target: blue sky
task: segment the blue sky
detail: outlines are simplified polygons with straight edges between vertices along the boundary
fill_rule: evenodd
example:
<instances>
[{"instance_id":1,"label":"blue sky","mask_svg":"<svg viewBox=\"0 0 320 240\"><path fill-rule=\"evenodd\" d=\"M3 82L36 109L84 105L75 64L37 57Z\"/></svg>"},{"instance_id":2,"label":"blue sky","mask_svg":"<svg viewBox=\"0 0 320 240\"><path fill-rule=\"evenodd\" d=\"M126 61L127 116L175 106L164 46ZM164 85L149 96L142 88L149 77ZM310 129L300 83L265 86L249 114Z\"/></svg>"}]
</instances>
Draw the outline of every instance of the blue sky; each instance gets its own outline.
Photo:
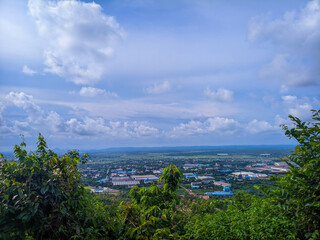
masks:
<instances>
[{"instance_id":1,"label":"blue sky","mask_svg":"<svg viewBox=\"0 0 320 240\"><path fill-rule=\"evenodd\" d=\"M279 124L291 124L287 117L289 113L307 121L311 118L310 109L319 109L320 93L320 1L285 0L281 1L213 1L199 0L156 1L150 0L78 1L2 0L0 4L0 134L1 151L9 150L22 139L18 135L23 134L28 145L34 146L39 131L45 136L51 148L63 148L92 149L114 147L141 146L234 145L253 144L290 144Z\"/></svg>"}]
</instances>

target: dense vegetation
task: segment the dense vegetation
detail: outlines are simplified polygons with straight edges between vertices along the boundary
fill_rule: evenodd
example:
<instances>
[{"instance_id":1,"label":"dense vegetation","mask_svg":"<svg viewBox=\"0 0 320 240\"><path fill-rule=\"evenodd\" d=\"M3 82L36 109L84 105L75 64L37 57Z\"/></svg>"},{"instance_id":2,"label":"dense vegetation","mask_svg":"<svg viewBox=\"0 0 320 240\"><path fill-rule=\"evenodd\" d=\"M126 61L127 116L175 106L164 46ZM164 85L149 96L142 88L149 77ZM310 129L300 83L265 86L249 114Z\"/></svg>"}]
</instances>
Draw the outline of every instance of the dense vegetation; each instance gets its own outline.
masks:
<instances>
[{"instance_id":1,"label":"dense vegetation","mask_svg":"<svg viewBox=\"0 0 320 240\"><path fill-rule=\"evenodd\" d=\"M313 111L313 122L306 123L295 117L290 116L294 124L293 128L284 127L286 135L297 140L298 144L292 154L284 159L290 166L290 172L283 177L273 178L274 184L269 188L260 188L268 197L262 198L246 194L238 194L231 198L220 200L188 200L179 198L176 193L182 176L181 172L176 166L171 164L165 169L160 179L161 185L140 188L136 187L131 189L129 196L132 200L123 202L116 206L112 200L98 199L84 187L80 180L78 165L86 161L86 155L82 156L76 151L72 151L60 156L49 150L43 137L39 134L37 150L33 152L27 153L24 142L14 148L17 162L6 160L3 156L0 165L0 239L320 239L320 111Z\"/></svg>"}]
</instances>

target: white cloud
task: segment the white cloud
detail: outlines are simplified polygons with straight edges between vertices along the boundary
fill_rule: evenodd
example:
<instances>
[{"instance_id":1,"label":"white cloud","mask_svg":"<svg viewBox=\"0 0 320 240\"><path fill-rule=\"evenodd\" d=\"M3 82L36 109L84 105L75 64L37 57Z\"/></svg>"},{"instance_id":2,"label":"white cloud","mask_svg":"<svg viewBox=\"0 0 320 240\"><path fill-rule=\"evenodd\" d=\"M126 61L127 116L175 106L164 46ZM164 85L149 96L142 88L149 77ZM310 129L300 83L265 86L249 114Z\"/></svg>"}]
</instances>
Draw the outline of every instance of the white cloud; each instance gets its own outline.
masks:
<instances>
[{"instance_id":1,"label":"white cloud","mask_svg":"<svg viewBox=\"0 0 320 240\"><path fill-rule=\"evenodd\" d=\"M214 100L222 102L232 102L233 100L233 92L229 90L222 88L220 88L216 91L211 91L210 88L206 88L204 92L205 95L213 99Z\"/></svg>"},{"instance_id":2,"label":"white cloud","mask_svg":"<svg viewBox=\"0 0 320 240\"><path fill-rule=\"evenodd\" d=\"M101 117L92 117L88 116L82 117L83 113L79 117L65 118L61 117L58 112L52 111L45 113L34 101L33 96L27 94L23 92L11 92L5 96L1 102L0 111L0 133L8 135L12 134L16 135L21 133L27 136L30 134L37 132L48 133L55 136L60 135L69 137L82 136L104 137L111 136L118 139L123 138L156 137L159 135L159 130L145 122L133 121L107 121ZM7 122L2 118L2 113L8 106L14 106L26 111L26 116L21 122L10 118Z\"/></svg>"},{"instance_id":3,"label":"white cloud","mask_svg":"<svg viewBox=\"0 0 320 240\"><path fill-rule=\"evenodd\" d=\"M297 96L288 95L282 97L283 102L283 106L286 113L299 118L303 120L311 120L311 118L312 114L310 110L313 109L313 105L317 103L317 102L316 98L312 103L309 99L305 98L301 99L297 98Z\"/></svg>"},{"instance_id":4,"label":"white cloud","mask_svg":"<svg viewBox=\"0 0 320 240\"><path fill-rule=\"evenodd\" d=\"M282 96L282 100L286 103L289 104L296 103L298 99L296 96L290 95L285 95L287 96Z\"/></svg>"},{"instance_id":5,"label":"white cloud","mask_svg":"<svg viewBox=\"0 0 320 240\"><path fill-rule=\"evenodd\" d=\"M233 119L218 117L214 117L216 118L210 118L207 120L209 124L208 130L211 131L218 131L222 132L226 134L232 134L236 132L240 126L238 122L239 121L237 121Z\"/></svg>"},{"instance_id":6,"label":"white cloud","mask_svg":"<svg viewBox=\"0 0 320 240\"><path fill-rule=\"evenodd\" d=\"M174 128L171 134L174 137L178 137L182 135L190 135L207 133L207 127L205 123L203 122L191 120L187 123L182 123L175 127Z\"/></svg>"},{"instance_id":7,"label":"white cloud","mask_svg":"<svg viewBox=\"0 0 320 240\"><path fill-rule=\"evenodd\" d=\"M289 118L286 118L286 119L277 114L275 118L275 119L274 123L275 122L274 126L276 127L280 127L279 128L283 125L287 125L288 126L293 127L292 122Z\"/></svg>"},{"instance_id":8,"label":"white cloud","mask_svg":"<svg viewBox=\"0 0 320 240\"><path fill-rule=\"evenodd\" d=\"M11 125L12 126L7 125L6 121L3 120L1 114L0 116L0 133L4 135L18 135L22 134L25 136L29 136L29 133L34 130L32 127L30 122L28 121L20 121L14 120Z\"/></svg>"},{"instance_id":9,"label":"white cloud","mask_svg":"<svg viewBox=\"0 0 320 240\"><path fill-rule=\"evenodd\" d=\"M77 119L73 118L66 122L66 127L67 125L66 131L76 135L83 136L111 136L116 138L147 137L149 136L156 137L160 131L156 128L152 127L140 122L135 121L131 122L125 121L124 122L118 121L111 121L106 124L104 119L100 118L93 119L93 118L86 117L82 122Z\"/></svg>"},{"instance_id":10,"label":"white cloud","mask_svg":"<svg viewBox=\"0 0 320 240\"><path fill-rule=\"evenodd\" d=\"M216 133L220 135L226 135L243 134L246 132L252 134L258 134L268 132L273 132L279 130L279 125L288 123L289 122L279 116L277 116L275 120L277 126L272 125L266 121L259 121L255 119L246 124L240 124L237 120L230 118L217 117L213 118L209 118L204 121L196 121L192 120L186 123L182 123L175 127L173 129L169 134L170 137L179 137L189 135L201 135L213 133Z\"/></svg>"},{"instance_id":11,"label":"white cloud","mask_svg":"<svg viewBox=\"0 0 320 240\"><path fill-rule=\"evenodd\" d=\"M29 133L29 132L33 130L33 128L31 127L29 122L18 121L14 121L13 131L16 133L22 134L21 133L25 135Z\"/></svg>"},{"instance_id":12,"label":"white cloud","mask_svg":"<svg viewBox=\"0 0 320 240\"><path fill-rule=\"evenodd\" d=\"M144 123L140 123L136 121L131 122L127 122L127 121L120 124L118 122L117 128L114 128L113 129L113 134L115 137L114 133L120 137L124 136L129 137L144 137L151 136L155 137L158 135L159 131L158 129L147 125ZM118 135L120 131L121 135ZM118 130L116 131L114 131L116 129Z\"/></svg>"},{"instance_id":13,"label":"white cloud","mask_svg":"<svg viewBox=\"0 0 320 240\"><path fill-rule=\"evenodd\" d=\"M159 84L155 84L151 87L146 88L145 91L149 94L158 94L170 91L171 87L170 83L167 81L162 82L164 83Z\"/></svg>"},{"instance_id":14,"label":"white cloud","mask_svg":"<svg viewBox=\"0 0 320 240\"><path fill-rule=\"evenodd\" d=\"M34 130L30 125L30 123L29 122L15 121L14 121L12 125L13 126L9 126L5 124L7 123L1 123L0 126L0 133L4 135L18 135L22 134L25 136L30 136L30 134L29 133Z\"/></svg>"},{"instance_id":15,"label":"white cloud","mask_svg":"<svg viewBox=\"0 0 320 240\"><path fill-rule=\"evenodd\" d=\"M116 93L107 91L103 89L96 88L90 87L82 87L79 92L79 95L87 97L105 96L112 97L118 97L118 95Z\"/></svg>"},{"instance_id":16,"label":"white cloud","mask_svg":"<svg viewBox=\"0 0 320 240\"><path fill-rule=\"evenodd\" d=\"M298 12L296 11L286 12L281 19L270 19L266 17L255 18L251 20L249 24L248 39L251 41L264 41L271 42L275 48L275 55L271 63L264 67L261 71L261 77L269 79L275 79L290 86L302 86L319 84L320 80L319 78L320 72L319 66L320 62L320 12L320 0L312 0L305 7Z\"/></svg>"},{"instance_id":17,"label":"white cloud","mask_svg":"<svg viewBox=\"0 0 320 240\"><path fill-rule=\"evenodd\" d=\"M50 112L46 118L46 121L45 121L48 126L54 133L59 132L64 132L66 129L66 124L59 114L53 111L50 111Z\"/></svg>"},{"instance_id":18,"label":"white cloud","mask_svg":"<svg viewBox=\"0 0 320 240\"><path fill-rule=\"evenodd\" d=\"M101 6L93 2L89 3L78 1L69 0L63 1L53 1L29 0L28 6L31 16L35 19L39 33L46 43L44 54L46 67L45 71L58 75L77 84L93 84L100 80L107 66L107 62L113 54L113 50L112 46L115 39L119 38L123 35L122 31L114 18L103 14Z\"/></svg>"},{"instance_id":19,"label":"white cloud","mask_svg":"<svg viewBox=\"0 0 320 240\"><path fill-rule=\"evenodd\" d=\"M163 128L159 129L144 121L134 121L122 120L125 118L115 118L111 121L102 114L94 116L89 112L80 107L81 113L77 114L70 112L64 116L54 111L47 112L42 110L35 102L32 96L22 92L9 92L3 99L0 109L0 133L7 135L16 135L22 133L27 136L40 132L54 136L60 136L69 138L76 137L83 137L106 138L111 137L115 139L130 139L150 137L172 137L177 138L187 136L197 136L215 134L220 136L229 135L237 136L234 134L245 136L246 132L253 134L260 134L279 131L279 124L285 124L291 126L287 118L279 115L274 118L274 126L265 120L259 120L255 119L246 123L240 123L235 118L219 117L207 117L202 120L190 120L185 122L181 122L170 129ZM282 105L285 112L304 119L311 117L310 109L320 102L316 99L310 100L306 98L301 99L296 96L290 95L282 96ZM11 118L3 119L2 113L6 108L11 106L15 106L26 111L24 119L21 115L19 120ZM100 113L103 105L99 105ZM191 119L187 117L183 119Z\"/></svg>"},{"instance_id":20,"label":"white cloud","mask_svg":"<svg viewBox=\"0 0 320 240\"><path fill-rule=\"evenodd\" d=\"M35 103L33 99L33 96L25 94L24 92L10 92L9 94L5 96L6 106L13 105L20 108L24 109L28 114L28 120L32 122L37 122L41 121L43 112L41 108L36 104Z\"/></svg>"},{"instance_id":21,"label":"white cloud","mask_svg":"<svg viewBox=\"0 0 320 240\"><path fill-rule=\"evenodd\" d=\"M37 72L36 71L29 68L28 66L24 65L22 71L23 73L27 75L31 75L31 76L36 74Z\"/></svg>"},{"instance_id":22,"label":"white cloud","mask_svg":"<svg viewBox=\"0 0 320 240\"><path fill-rule=\"evenodd\" d=\"M182 123L175 127L173 129L169 134L172 137L177 137L185 135L189 135L206 134L212 132L216 132L220 134L232 134L236 132L236 131L240 129L240 125L236 120L227 118L220 117L216 117L214 118L208 118L207 120L203 121L196 121L192 120L187 123Z\"/></svg>"},{"instance_id":23,"label":"white cloud","mask_svg":"<svg viewBox=\"0 0 320 240\"><path fill-rule=\"evenodd\" d=\"M259 17L251 19L249 24L248 39L251 41L261 40L265 41L269 41L291 48L295 47L298 45L304 48L307 48L317 43L319 39L320 27L320 0L313 0L308 3L305 8L301 9L299 12L293 11L287 12L284 14L282 19L276 19L272 20L265 17Z\"/></svg>"},{"instance_id":24,"label":"white cloud","mask_svg":"<svg viewBox=\"0 0 320 240\"><path fill-rule=\"evenodd\" d=\"M302 118L300 119L305 119L309 117L311 114L310 109L311 111L312 107L311 105L307 103L302 103L304 104L298 104L292 108L289 109L289 114L293 115L294 116Z\"/></svg>"},{"instance_id":25,"label":"white cloud","mask_svg":"<svg viewBox=\"0 0 320 240\"><path fill-rule=\"evenodd\" d=\"M275 79L283 82L287 85L294 86L298 86L311 85L319 80L315 76L313 71L311 71L309 66L301 65L294 64L292 59L290 59L288 54L277 54L271 62L265 66L260 70L260 77L268 79ZM281 87L281 91L288 90L285 88ZM281 85L284 86L284 84Z\"/></svg>"},{"instance_id":26,"label":"white cloud","mask_svg":"<svg viewBox=\"0 0 320 240\"><path fill-rule=\"evenodd\" d=\"M32 96L28 95L23 92L11 92L6 95L1 99L0 110L0 132L5 135L9 135L15 134L13 135L23 134L28 137L30 131L34 130L32 125L39 124L42 120L43 111L34 101ZM7 120L7 121L3 118L2 113L7 108L13 106L24 110L27 114L27 118L23 121L19 121L15 119Z\"/></svg>"},{"instance_id":27,"label":"white cloud","mask_svg":"<svg viewBox=\"0 0 320 240\"><path fill-rule=\"evenodd\" d=\"M94 119L87 117L86 117L82 123L78 120L74 118L72 118L66 122L67 127L67 131L73 134L83 136L88 136L106 134L109 130L109 129L105 124L103 119L101 118Z\"/></svg>"},{"instance_id":28,"label":"white cloud","mask_svg":"<svg viewBox=\"0 0 320 240\"><path fill-rule=\"evenodd\" d=\"M274 127L269 123L265 121L259 121L255 119L248 123L247 128L246 128L249 133L256 134L263 132L271 131L276 129L278 129Z\"/></svg>"},{"instance_id":29,"label":"white cloud","mask_svg":"<svg viewBox=\"0 0 320 240\"><path fill-rule=\"evenodd\" d=\"M11 128L7 126L2 123L0 125L0 132L3 136L6 135L12 134L13 132Z\"/></svg>"}]
</instances>

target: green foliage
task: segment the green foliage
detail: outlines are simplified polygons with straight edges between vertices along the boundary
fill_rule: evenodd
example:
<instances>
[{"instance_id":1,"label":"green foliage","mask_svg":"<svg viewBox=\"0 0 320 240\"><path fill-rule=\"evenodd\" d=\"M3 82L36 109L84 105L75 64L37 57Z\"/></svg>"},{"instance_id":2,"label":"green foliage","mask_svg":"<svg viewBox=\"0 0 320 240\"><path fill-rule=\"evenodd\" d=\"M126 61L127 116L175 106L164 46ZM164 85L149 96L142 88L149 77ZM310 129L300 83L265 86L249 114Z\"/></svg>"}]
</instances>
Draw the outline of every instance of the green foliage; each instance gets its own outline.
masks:
<instances>
[{"instance_id":1,"label":"green foliage","mask_svg":"<svg viewBox=\"0 0 320 240\"><path fill-rule=\"evenodd\" d=\"M162 188L156 185L153 185L147 188L145 187L141 188L137 187L132 188L129 194L132 198L133 204L128 204L122 203L120 206L123 212L125 229L124 228L125 236L131 239L174 239L178 237L177 230L178 228L183 229L178 223L182 217L180 212L177 213L177 207L179 200L174 191L176 190L181 179L182 173L177 167L171 164L169 167L165 168L162 175L159 180L164 182L164 187Z\"/></svg>"},{"instance_id":2,"label":"green foliage","mask_svg":"<svg viewBox=\"0 0 320 240\"><path fill-rule=\"evenodd\" d=\"M132 188L128 195L132 197L132 201L136 204L142 205L145 209L146 208L153 206L160 206L164 205L166 200L167 201L172 200L172 194L170 195L166 194L163 190L163 189L156 185L153 185L149 187L141 187L143 188L136 187Z\"/></svg>"},{"instance_id":3,"label":"green foliage","mask_svg":"<svg viewBox=\"0 0 320 240\"><path fill-rule=\"evenodd\" d=\"M146 208L153 206L157 206L161 207L167 205L164 203L174 200L179 201L174 191L178 188L179 182L181 181L182 173L175 165L171 164L163 170L163 173L159 179L159 182L163 181L165 187L162 188L156 185L153 185L149 187L141 187L143 188L136 187L132 188L129 194L131 196L134 203L141 205Z\"/></svg>"},{"instance_id":4,"label":"green foliage","mask_svg":"<svg viewBox=\"0 0 320 240\"><path fill-rule=\"evenodd\" d=\"M171 164L163 170L163 173L160 178L159 181L163 181L165 191L169 191L174 192L178 187L180 182L183 175L182 173L175 165Z\"/></svg>"},{"instance_id":5,"label":"green foliage","mask_svg":"<svg viewBox=\"0 0 320 240\"><path fill-rule=\"evenodd\" d=\"M285 134L290 138L295 138L299 143L295 148L291 155L283 160L290 165L290 170L289 174L281 178L275 178L278 187L270 189L268 192L277 205L278 203L291 219L296 222L299 233L299 237L302 239L307 239L311 238L316 239L320 239L320 127L320 110L318 111L313 110L313 121L308 123L301 121L298 117L289 116L294 124L294 128L289 129L287 126L282 127L286 130Z\"/></svg>"},{"instance_id":6,"label":"green foliage","mask_svg":"<svg viewBox=\"0 0 320 240\"><path fill-rule=\"evenodd\" d=\"M52 151L47 149L47 145L43 137L39 134L37 150L28 154L23 148L27 145L23 142L18 146L16 145L14 150L18 162L8 161L2 158L0 165L0 238L7 239L20 239L25 237L37 239L77 239L83 236L90 236L94 238L111 234L105 223L106 218L104 209L102 207L84 187L80 182L80 174L77 169L78 163L86 161L86 155L81 157L77 151L71 151L60 157Z\"/></svg>"},{"instance_id":7,"label":"green foliage","mask_svg":"<svg viewBox=\"0 0 320 240\"><path fill-rule=\"evenodd\" d=\"M185 227L186 231L185 237L188 239L197 239L201 240L212 239L296 239L293 223L282 213L281 209L271 203L270 200L265 200L257 199L249 195L237 195L233 200L228 203L226 211L217 209L214 213L209 213L202 215L195 215L190 219Z\"/></svg>"}]
</instances>

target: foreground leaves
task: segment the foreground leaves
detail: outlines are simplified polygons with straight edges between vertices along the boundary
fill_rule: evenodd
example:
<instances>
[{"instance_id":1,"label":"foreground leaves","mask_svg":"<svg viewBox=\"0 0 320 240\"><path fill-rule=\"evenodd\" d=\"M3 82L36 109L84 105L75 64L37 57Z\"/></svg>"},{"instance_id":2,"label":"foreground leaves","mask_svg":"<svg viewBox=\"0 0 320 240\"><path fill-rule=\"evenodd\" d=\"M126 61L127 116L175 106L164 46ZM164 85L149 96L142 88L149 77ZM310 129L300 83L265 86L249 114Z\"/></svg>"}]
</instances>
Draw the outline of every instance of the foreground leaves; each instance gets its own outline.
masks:
<instances>
[{"instance_id":1,"label":"foreground leaves","mask_svg":"<svg viewBox=\"0 0 320 240\"><path fill-rule=\"evenodd\" d=\"M0 164L0 226L1 230L0 235L0 239L21 239L26 236L37 239L60 239L81 238L81 236L101 237L106 238L112 234L112 226L106 224L107 215L104 209L83 186L80 182L80 174L77 167L80 162L86 162L86 155L81 157L77 151L71 151L60 157L52 151L47 149L46 143L43 137L39 133L38 143L36 152L27 153L23 148L25 145L24 141L20 146L15 146L15 154L18 162L7 161L4 157Z\"/></svg>"}]
</instances>

